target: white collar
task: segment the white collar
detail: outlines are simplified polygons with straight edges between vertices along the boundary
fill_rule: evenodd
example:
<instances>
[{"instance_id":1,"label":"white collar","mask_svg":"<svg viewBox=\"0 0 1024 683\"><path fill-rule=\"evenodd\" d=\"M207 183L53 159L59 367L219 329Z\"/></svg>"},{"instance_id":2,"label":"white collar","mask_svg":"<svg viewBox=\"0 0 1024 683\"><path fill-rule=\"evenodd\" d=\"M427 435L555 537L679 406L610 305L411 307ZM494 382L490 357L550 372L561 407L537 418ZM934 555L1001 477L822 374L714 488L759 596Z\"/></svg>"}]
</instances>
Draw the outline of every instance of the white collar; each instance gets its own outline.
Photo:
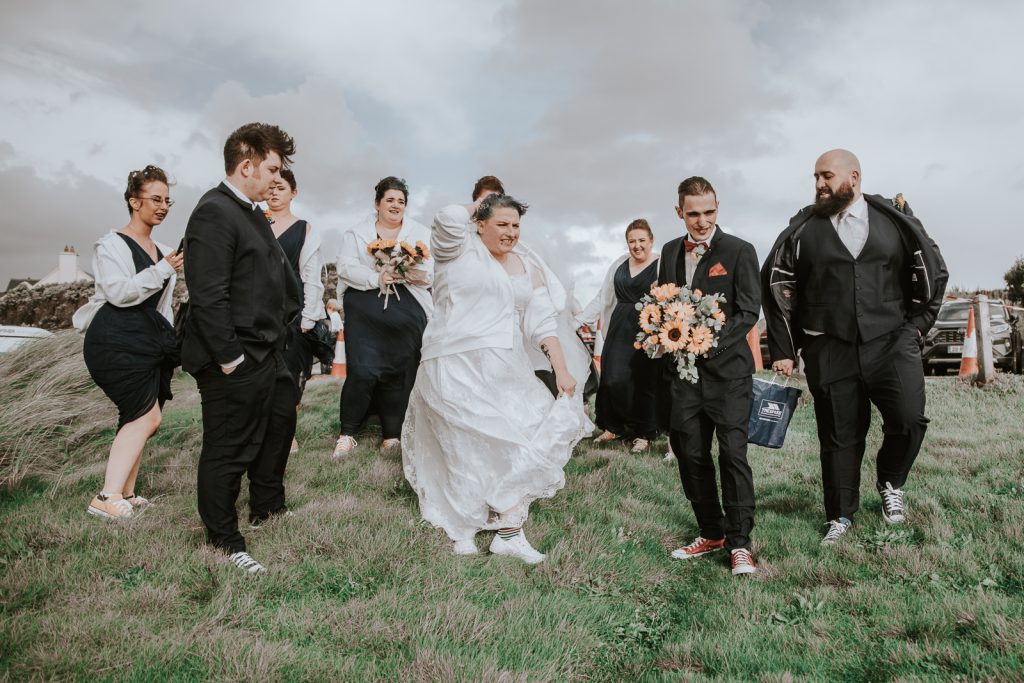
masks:
<instances>
[{"instance_id":1,"label":"white collar","mask_svg":"<svg viewBox=\"0 0 1024 683\"><path fill-rule=\"evenodd\" d=\"M856 200L844 210L839 212L831 217L833 224L837 223L839 219L839 215L845 211L851 218L862 220L867 220L868 206L864 197L861 193Z\"/></svg>"},{"instance_id":2,"label":"white collar","mask_svg":"<svg viewBox=\"0 0 1024 683\"><path fill-rule=\"evenodd\" d=\"M257 209L257 203L253 201L236 188L226 177L223 182L232 192L237 197L242 201L250 205L252 209Z\"/></svg>"}]
</instances>

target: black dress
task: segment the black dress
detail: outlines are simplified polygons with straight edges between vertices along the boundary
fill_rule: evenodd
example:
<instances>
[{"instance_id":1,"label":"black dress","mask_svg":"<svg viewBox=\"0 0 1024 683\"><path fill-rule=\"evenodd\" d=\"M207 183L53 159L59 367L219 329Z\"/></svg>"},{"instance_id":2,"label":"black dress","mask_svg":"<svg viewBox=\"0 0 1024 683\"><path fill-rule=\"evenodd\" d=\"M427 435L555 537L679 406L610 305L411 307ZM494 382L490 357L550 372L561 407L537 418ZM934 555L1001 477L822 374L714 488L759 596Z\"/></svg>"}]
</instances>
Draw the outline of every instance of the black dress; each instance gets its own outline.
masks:
<instances>
[{"instance_id":1,"label":"black dress","mask_svg":"<svg viewBox=\"0 0 1024 683\"><path fill-rule=\"evenodd\" d=\"M385 297L379 295L379 289L361 290L350 288L344 292L343 301L345 327L347 374L341 393L340 406L341 433L351 435L358 431L369 415L374 414L380 417L383 439L400 438L401 430L420 359L422 338L427 322L427 315L405 284L395 284L396 293L389 296L386 310Z\"/></svg>"},{"instance_id":2,"label":"black dress","mask_svg":"<svg viewBox=\"0 0 1024 683\"><path fill-rule=\"evenodd\" d=\"M301 330L301 314L287 327L287 337L284 355L285 363L295 382L300 400L306 382L312 374L313 353ZM278 241L288 260L300 294L300 311L305 308L303 283L301 279L300 256L306 237L307 221L298 220L277 237Z\"/></svg>"},{"instance_id":3,"label":"black dress","mask_svg":"<svg viewBox=\"0 0 1024 683\"><path fill-rule=\"evenodd\" d=\"M657 360L648 358L642 350L635 349L633 345L640 330L639 313L635 306L658 278L657 259L635 276L631 276L628 258L614 273L614 288L617 301L604 333L604 343L601 358L601 374L596 400L596 423L602 429L618 434L631 433L637 437L652 439L657 435L656 402L656 389L659 364Z\"/></svg>"},{"instance_id":4,"label":"black dress","mask_svg":"<svg viewBox=\"0 0 1024 683\"><path fill-rule=\"evenodd\" d=\"M170 383L173 370L180 362L173 325L158 311L158 304L169 282L167 277L162 288L135 306L119 307L107 302L96 313L87 329L84 341L84 359L92 379L116 405L119 412L118 429L148 413L158 402L160 406L172 398ZM157 247L157 261L153 260L143 248L127 235L117 233L129 246L137 273L156 264L163 256Z\"/></svg>"}]
</instances>

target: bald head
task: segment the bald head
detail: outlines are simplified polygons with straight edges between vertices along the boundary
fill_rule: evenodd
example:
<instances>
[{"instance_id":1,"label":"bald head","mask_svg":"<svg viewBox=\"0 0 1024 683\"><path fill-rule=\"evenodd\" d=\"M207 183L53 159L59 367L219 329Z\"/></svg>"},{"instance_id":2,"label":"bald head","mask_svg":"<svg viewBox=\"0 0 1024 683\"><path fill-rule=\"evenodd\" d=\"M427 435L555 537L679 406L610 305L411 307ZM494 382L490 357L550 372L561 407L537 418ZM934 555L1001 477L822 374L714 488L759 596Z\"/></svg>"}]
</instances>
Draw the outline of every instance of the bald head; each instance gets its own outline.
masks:
<instances>
[{"instance_id":1,"label":"bald head","mask_svg":"<svg viewBox=\"0 0 1024 683\"><path fill-rule=\"evenodd\" d=\"M861 196L861 169L859 160L853 153L843 149L835 149L822 154L816 162L814 171L815 185L815 209L821 215L832 215L846 208Z\"/></svg>"},{"instance_id":2,"label":"bald head","mask_svg":"<svg viewBox=\"0 0 1024 683\"><path fill-rule=\"evenodd\" d=\"M824 165L849 172L856 171L859 175L861 171L859 159L850 151L843 149L833 149L822 154L818 159L816 163L816 168L820 165Z\"/></svg>"}]
</instances>

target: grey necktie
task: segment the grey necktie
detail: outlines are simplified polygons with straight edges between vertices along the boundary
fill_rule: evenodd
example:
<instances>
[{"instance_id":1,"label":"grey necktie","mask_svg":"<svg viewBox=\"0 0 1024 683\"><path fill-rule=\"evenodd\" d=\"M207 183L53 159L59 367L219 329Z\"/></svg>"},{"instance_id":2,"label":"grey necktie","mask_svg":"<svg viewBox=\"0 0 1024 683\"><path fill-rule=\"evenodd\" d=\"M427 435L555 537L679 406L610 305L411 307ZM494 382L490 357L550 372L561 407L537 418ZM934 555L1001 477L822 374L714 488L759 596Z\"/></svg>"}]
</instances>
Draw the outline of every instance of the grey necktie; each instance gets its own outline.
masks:
<instances>
[{"instance_id":1,"label":"grey necktie","mask_svg":"<svg viewBox=\"0 0 1024 683\"><path fill-rule=\"evenodd\" d=\"M854 257L858 257L860 250L857 244L857 240L850 220L850 214L844 210L838 214L836 229L840 239Z\"/></svg>"}]
</instances>

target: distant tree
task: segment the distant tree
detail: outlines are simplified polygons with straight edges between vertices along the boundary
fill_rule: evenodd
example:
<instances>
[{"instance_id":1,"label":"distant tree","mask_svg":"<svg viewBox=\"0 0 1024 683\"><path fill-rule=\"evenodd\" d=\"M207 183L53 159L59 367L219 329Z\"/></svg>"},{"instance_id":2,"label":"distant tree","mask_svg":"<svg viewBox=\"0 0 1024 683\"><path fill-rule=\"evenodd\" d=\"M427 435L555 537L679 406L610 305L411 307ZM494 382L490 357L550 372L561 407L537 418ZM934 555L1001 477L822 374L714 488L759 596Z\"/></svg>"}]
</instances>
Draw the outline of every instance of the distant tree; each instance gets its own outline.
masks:
<instances>
[{"instance_id":1,"label":"distant tree","mask_svg":"<svg viewBox=\"0 0 1024 683\"><path fill-rule=\"evenodd\" d=\"M1007 285L1008 294L1011 299L1018 302L1024 302L1024 257L1020 257L1016 261L1004 275L1004 279Z\"/></svg>"}]
</instances>

